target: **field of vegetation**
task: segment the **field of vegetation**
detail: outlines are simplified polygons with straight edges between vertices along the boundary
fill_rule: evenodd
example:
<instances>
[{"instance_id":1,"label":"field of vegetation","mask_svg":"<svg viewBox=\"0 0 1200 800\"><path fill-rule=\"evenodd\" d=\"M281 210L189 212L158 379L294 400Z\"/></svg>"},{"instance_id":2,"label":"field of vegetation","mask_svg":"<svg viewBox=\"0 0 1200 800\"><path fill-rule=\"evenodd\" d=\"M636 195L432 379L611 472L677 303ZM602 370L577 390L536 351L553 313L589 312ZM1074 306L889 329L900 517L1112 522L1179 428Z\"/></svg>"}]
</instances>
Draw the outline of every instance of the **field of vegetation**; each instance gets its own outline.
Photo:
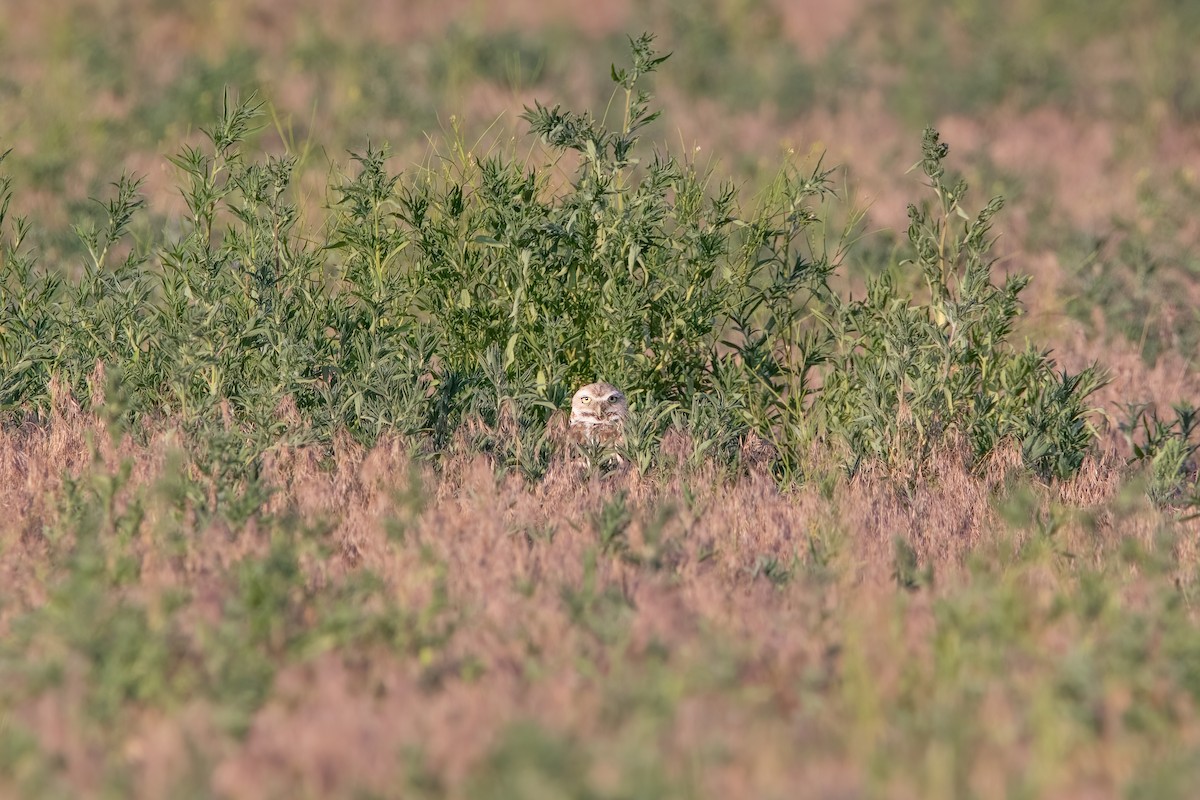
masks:
<instances>
[{"instance_id":1,"label":"field of vegetation","mask_svg":"<svg viewBox=\"0 0 1200 800\"><path fill-rule=\"evenodd\" d=\"M18 3L0 25L0 632L0 797L790 798L1192 798L1200 778L1200 381L1200 51L1200 6L1181 0L948 1L670 0L576 4L332 0ZM566 434L574 388L600 378L625 389L632 409L620 443L583 447Z\"/></svg>"}]
</instances>

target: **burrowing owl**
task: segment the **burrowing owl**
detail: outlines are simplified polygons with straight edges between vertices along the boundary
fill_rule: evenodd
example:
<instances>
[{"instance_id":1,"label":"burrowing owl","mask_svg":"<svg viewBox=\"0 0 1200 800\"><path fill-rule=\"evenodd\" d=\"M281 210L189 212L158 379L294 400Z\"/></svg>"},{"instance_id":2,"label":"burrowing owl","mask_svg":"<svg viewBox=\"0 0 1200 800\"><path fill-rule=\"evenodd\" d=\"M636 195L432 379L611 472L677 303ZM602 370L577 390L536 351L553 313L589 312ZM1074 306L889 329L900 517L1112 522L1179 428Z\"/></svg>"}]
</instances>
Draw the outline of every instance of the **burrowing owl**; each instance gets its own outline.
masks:
<instances>
[{"instance_id":1,"label":"burrowing owl","mask_svg":"<svg viewBox=\"0 0 1200 800\"><path fill-rule=\"evenodd\" d=\"M628 405L625 395L613 385L605 382L597 382L582 387L573 396L569 426L580 441L590 444L605 443L613 443L620 440L623 426L628 413Z\"/></svg>"}]
</instances>

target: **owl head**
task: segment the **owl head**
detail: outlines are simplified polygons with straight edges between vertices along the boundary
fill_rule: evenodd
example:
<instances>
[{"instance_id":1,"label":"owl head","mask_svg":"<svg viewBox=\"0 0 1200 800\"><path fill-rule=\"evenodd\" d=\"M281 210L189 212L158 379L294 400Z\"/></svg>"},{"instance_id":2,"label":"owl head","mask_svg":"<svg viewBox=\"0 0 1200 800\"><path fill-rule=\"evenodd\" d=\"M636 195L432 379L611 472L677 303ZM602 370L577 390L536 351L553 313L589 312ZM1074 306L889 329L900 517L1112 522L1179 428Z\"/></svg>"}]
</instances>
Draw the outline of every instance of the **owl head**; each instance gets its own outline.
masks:
<instances>
[{"instance_id":1,"label":"owl head","mask_svg":"<svg viewBox=\"0 0 1200 800\"><path fill-rule=\"evenodd\" d=\"M582 387L573 395L570 419L570 427L575 428L582 428L590 440L598 434L607 433L618 433L628 414L628 403L624 393L611 384L604 382L596 382Z\"/></svg>"}]
</instances>

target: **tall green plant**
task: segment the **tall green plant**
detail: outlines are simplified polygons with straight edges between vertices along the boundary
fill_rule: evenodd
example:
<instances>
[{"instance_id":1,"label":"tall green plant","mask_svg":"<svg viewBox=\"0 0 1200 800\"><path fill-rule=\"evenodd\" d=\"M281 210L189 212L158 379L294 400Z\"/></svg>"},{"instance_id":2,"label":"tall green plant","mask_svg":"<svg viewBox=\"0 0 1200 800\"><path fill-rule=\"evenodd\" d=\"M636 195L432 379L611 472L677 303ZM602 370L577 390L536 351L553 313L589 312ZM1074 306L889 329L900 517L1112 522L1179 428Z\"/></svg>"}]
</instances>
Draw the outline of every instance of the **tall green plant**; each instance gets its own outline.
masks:
<instances>
[{"instance_id":1,"label":"tall green plant","mask_svg":"<svg viewBox=\"0 0 1200 800\"><path fill-rule=\"evenodd\" d=\"M31 225L26 217L10 216L13 195L12 178L0 174L0 412L24 412L48 406L50 369L54 348L54 336L58 329L57 310L53 302L61 284L60 276L44 271L35 271L36 258L25 244ZM0 167L11 152L4 151L0 156Z\"/></svg>"},{"instance_id":2,"label":"tall green plant","mask_svg":"<svg viewBox=\"0 0 1200 800\"><path fill-rule=\"evenodd\" d=\"M205 143L174 155L187 213L168 222L164 236L135 241L130 233L142 208L138 181L123 176L95 222L76 227L88 255L79 278L65 283L23 249L25 221L8 226L9 184L0 184L0 300L0 403L11 413L47 408L51 375L83 402L98 384L88 378L103 363L122 423L171 418L187 432L205 506L251 515L267 496L259 480L261 456L283 440L328 441L342 431L368 443L387 431L399 432L436 453L465 442L533 480L545 472L553 451L546 424L579 385L601 378L627 390L636 412L625 453L642 471L652 468L665 427L674 423L692 430L696 457L715 457L733 467L752 449L755 463L774 462L778 475L800 475L814 435L822 433L843 445L853 465L874 459L907 476L919 475L935 449L951 435L966 440L978 460L1007 440L1019 441L1029 468L1049 478L1077 470L1091 436L1084 399L1100 382L1095 372L1058 374L1046 352L1009 345L1025 277L992 284L991 224L999 199L972 218L962 208L966 185L945 179L946 146L927 130L922 166L937 202L910 208L911 261L928 288L922 301L898 295L889 274L871 282L864 299L842 300L828 286L844 248L826 246L821 206L831 197L829 169L784 167L752 202L684 157L646 149L641 140L658 115L645 84L666 60L647 34L631 41L631 65L612 69L617 121L536 103L522 116L545 146L544 160L519 160L496 150L479 156L455 140L437 168L394 173L386 149L369 144L332 183L326 224L315 229L302 219L293 184L298 161L289 155L252 159L246 145L262 109L254 96L236 102L227 94ZM577 167L568 181L561 179L564 163Z\"/></svg>"},{"instance_id":3,"label":"tall green plant","mask_svg":"<svg viewBox=\"0 0 1200 800\"><path fill-rule=\"evenodd\" d=\"M846 448L854 468L868 460L884 464L890 471L912 478L919 477L935 449L956 438L965 442L977 463L1007 440L1019 444L1026 466L1043 478L1066 477L1077 471L1094 434L1088 420L1086 400L1105 380L1094 366L1074 375L1056 371L1048 352L1029 345L1020 350L1008 341L1021 308L1019 296L1029 277L1009 274L999 286L992 282L994 238L991 233L992 219L1002 206L1002 198L993 198L976 216L969 215L962 204L968 188L964 181L948 182L944 164L949 148L930 127L924 133L922 168L935 202L909 206L908 240L913 256L898 266L919 270L929 293L921 301L900 293L890 272L870 281L864 298L836 303L832 321L836 351L821 400L827 430Z\"/></svg>"}]
</instances>

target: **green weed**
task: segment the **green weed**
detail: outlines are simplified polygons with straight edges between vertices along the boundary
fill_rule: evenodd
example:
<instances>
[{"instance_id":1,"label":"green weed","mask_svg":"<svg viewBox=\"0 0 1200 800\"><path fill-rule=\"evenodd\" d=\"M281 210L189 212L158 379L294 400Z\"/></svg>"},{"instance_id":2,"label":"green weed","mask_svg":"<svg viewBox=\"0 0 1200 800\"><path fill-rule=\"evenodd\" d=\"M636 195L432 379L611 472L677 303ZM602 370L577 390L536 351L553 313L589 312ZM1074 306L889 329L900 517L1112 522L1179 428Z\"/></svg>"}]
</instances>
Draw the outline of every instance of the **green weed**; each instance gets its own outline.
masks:
<instances>
[{"instance_id":1,"label":"green weed","mask_svg":"<svg viewBox=\"0 0 1200 800\"><path fill-rule=\"evenodd\" d=\"M1170 506L1188 508L1200 507L1200 475L1197 464L1197 454L1200 450L1200 416L1194 407L1185 402L1173 407L1173 417L1163 418L1155 410L1145 406L1133 405L1127 407L1125 418L1119 422L1119 428L1124 435L1132 453L1131 462L1146 467L1148 474L1147 495L1153 503L1161 507Z\"/></svg>"},{"instance_id":2,"label":"green weed","mask_svg":"<svg viewBox=\"0 0 1200 800\"><path fill-rule=\"evenodd\" d=\"M1093 435L1086 398L1104 383L1096 366L1075 375L1056 373L1048 352L1029 346L1020 351L1008 342L1021 307L1018 297L1029 281L1024 275L1009 275L1001 285L992 283L992 220L1003 204L996 197L972 218L962 206L967 188L965 181L949 182L943 162L949 150L933 129L925 130L921 168L937 201L931 206L909 205L909 245L913 255L899 266L919 272L928 292L923 302L899 291L889 271L869 281L864 299L843 301L835 297L830 323L834 352L819 404L827 431L847 447L852 474L865 462L877 462L909 484L921 476L935 450L955 441L965 442L976 464L1005 442L1019 442L1026 467L1045 479L1067 477L1078 471Z\"/></svg>"},{"instance_id":3,"label":"green weed","mask_svg":"<svg viewBox=\"0 0 1200 800\"><path fill-rule=\"evenodd\" d=\"M911 206L910 263L923 276L929 297L919 305L898 296L889 271L870 282L865 300L844 301L828 285L846 251L825 241L820 216L830 195L829 170L784 168L751 207L743 204L735 187L664 151L646 155L639 136L658 115L642 83L667 60L646 35L631 41L631 64L611 71L619 106L616 123L538 103L522 115L550 152L546 167L493 152L475 156L456 138L439 166L406 177L388 171L386 149L368 145L332 186L327 226L320 232L303 229L293 186L297 157L245 158L241 145L258 123L262 103L226 97L205 148L187 146L173 157L188 210L158 242L131 241L131 226L142 208L138 180L121 177L99 220L76 227L89 259L79 279L64 283L37 271L21 244L26 223L15 221L4 258L3 406L14 416L44 411L52 374L86 405L96 394L88 379L98 363L119 377L123 421L179 419L205 489L205 514L221 507L235 521L254 515L269 497L257 479L262 454L279 442L328 441L341 430L368 444L386 431L426 439L428 451L445 451L459 433L501 467L537 481L548 471L554 449L546 424L576 386L602 375L636 398L624 454L643 475L652 469L669 421L691 433L693 461L713 457L740 470L748 441L762 441L758 460L783 477L802 474L799 456L822 431L845 444L852 465L876 459L902 474L917 475L937 444L951 435L964 437L979 460L1005 441L1020 441L1029 467L1044 477L1067 477L1077 469L1092 437L1083 400L1099 384L1095 372L1056 376L1048 355L1033 348L1018 354L1008 344L1025 278L991 284L990 231L999 198L955 232L967 186L944 179L945 146L927 131L922 166L938 201L932 210ZM555 164L579 164L568 185L553 179ZM301 421L279 414L293 405Z\"/></svg>"}]
</instances>

